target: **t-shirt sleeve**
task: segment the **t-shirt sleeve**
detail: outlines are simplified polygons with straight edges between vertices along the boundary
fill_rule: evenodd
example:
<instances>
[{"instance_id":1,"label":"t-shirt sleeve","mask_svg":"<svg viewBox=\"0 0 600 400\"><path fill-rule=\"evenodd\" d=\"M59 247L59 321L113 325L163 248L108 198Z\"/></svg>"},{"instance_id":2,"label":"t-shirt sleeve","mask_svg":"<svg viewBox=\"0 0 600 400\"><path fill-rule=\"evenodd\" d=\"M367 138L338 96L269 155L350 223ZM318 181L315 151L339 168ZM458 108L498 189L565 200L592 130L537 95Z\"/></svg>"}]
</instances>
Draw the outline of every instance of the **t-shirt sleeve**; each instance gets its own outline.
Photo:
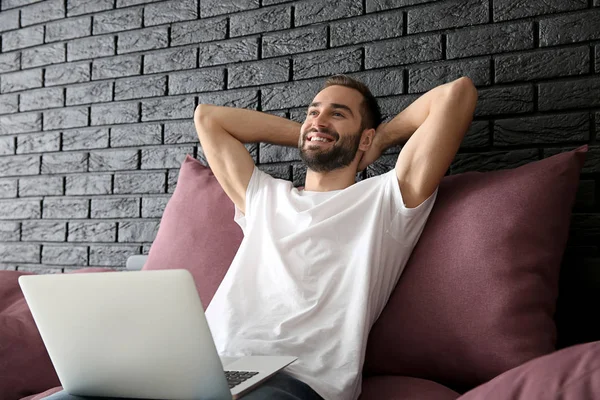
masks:
<instances>
[{"instance_id":1,"label":"t-shirt sleeve","mask_svg":"<svg viewBox=\"0 0 600 400\"><path fill-rule=\"evenodd\" d=\"M244 233L249 222L253 219L256 212L256 203L257 193L262 190L266 190L269 179L273 179L271 176L263 172L255 165L246 191L245 202L245 214L234 204L235 209L234 220L241 228Z\"/></svg>"},{"instance_id":2,"label":"t-shirt sleeve","mask_svg":"<svg viewBox=\"0 0 600 400\"><path fill-rule=\"evenodd\" d=\"M417 206L409 208L405 204L394 168L383 176L386 193L388 199L391 203L392 219L387 232L395 239L400 242L409 245L414 245L423 229L436 200L439 186L434 191L427 199Z\"/></svg>"}]
</instances>

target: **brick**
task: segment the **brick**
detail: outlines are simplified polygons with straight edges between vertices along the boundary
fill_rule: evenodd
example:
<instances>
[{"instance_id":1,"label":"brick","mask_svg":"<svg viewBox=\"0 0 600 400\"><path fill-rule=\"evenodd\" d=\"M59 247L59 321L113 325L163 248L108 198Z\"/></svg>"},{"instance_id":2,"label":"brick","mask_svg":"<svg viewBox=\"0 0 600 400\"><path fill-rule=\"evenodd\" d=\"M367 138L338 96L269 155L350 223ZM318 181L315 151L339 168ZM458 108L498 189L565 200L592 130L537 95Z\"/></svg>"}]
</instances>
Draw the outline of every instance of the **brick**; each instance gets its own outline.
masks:
<instances>
[{"instance_id":1,"label":"brick","mask_svg":"<svg viewBox=\"0 0 600 400\"><path fill-rule=\"evenodd\" d=\"M0 32L3 32L11 30L18 29L19 27L19 10L12 10L10 11L3 11L0 14Z\"/></svg>"},{"instance_id":2,"label":"brick","mask_svg":"<svg viewBox=\"0 0 600 400\"><path fill-rule=\"evenodd\" d=\"M17 112L19 107L18 96L17 94L7 94L3 95L0 95L0 114L14 113Z\"/></svg>"},{"instance_id":3,"label":"brick","mask_svg":"<svg viewBox=\"0 0 600 400\"><path fill-rule=\"evenodd\" d=\"M367 13L386 10L396 8L432 2L436 2L438 0L366 0L366 7Z\"/></svg>"},{"instance_id":4,"label":"brick","mask_svg":"<svg viewBox=\"0 0 600 400\"><path fill-rule=\"evenodd\" d=\"M163 48L167 47L168 43L168 27L155 27L127 32L118 34L118 42L117 51L119 54L149 50Z\"/></svg>"},{"instance_id":5,"label":"brick","mask_svg":"<svg viewBox=\"0 0 600 400\"><path fill-rule=\"evenodd\" d=\"M130 256L140 254L140 246L90 246L90 265L105 267L125 268L127 260Z\"/></svg>"},{"instance_id":6,"label":"brick","mask_svg":"<svg viewBox=\"0 0 600 400\"><path fill-rule=\"evenodd\" d=\"M169 1L146 5L144 11L144 25L147 26L159 25L169 23L197 19L198 15L197 10L198 2L195 0L173 0Z\"/></svg>"},{"instance_id":7,"label":"brick","mask_svg":"<svg viewBox=\"0 0 600 400\"><path fill-rule=\"evenodd\" d=\"M309 27L262 35L262 57L265 58L318 50L327 48L327 30L326 26L316 26L314 27Z\"/></svg>"},{"instance_id":8,"label":"brick","mask_svg":"<svg viewBox=\"0 0 600 400\"><path fill-rule=\"evenodd\" d=\"M291 181L291 170L290 165L259 165L258 168L262 171L268 174L277 179L281 179Z\"/></svg>"},{"instance_id":9,"label":"brick","mask_svg":"<svg viewBox=\"0 0 600 400\"><path fill-rule=\"evenodd\" d=\"M259 152L260 156L259 161L261 163L272 163L276 162L297 161L301 160L299 151L297 147L292 147L275 145L268 143L261 143Z\"/></svg>"},{"instance_id":10,"label":"brick","mask_svg":"<svg viewBox=\"0 0 600 400\"><path fill-rule=\"evenodd\" d=\"M595 9L578 12L539 20L539 43L540 47L594 40L600 39L600 10ZM578 29L572 29L575 25Z\"/></svg>"},{"instance_id":11,"label":"brick","mask_svg":"<svg viewBox=\"0 0 600 400\"><path fill-rule=\"evenodd\" d=\"M163 98L144 100L142 102L142 121L147 121L171 119L193 118L194 112L194 97L179 97L169 98L163 97Z\"/></svg>"},{"instance_id":12,"label":"brick","mask_svg":"<svg viewBox=\"0 0 600 400\"><path fill-rule=\"evenodd\" d=\"M103 150L90 152L89 159L89 172L124 170L133 170L137 169L139 156L137 150Z\"/></svg>"},{"instance_id":13,"label":"brick","mask_svg":"<svg viewBox=\"0 0 600 400\"><path fill-rule=\"evenodd\" d=\"M330 24L331 47L355 44L397 37L402 36L403 24L403 11L392 11L386 13L369 16L358 17Z\"/></svg>"},{"instance_id":14,"label":"brick","mask_svg":"<svg viewBox=\"0 0 600 400\"><path fill-rule=\"evenodd\" d=\"M25 26L47 22L53 20L60 19L65 17L65 5L63 0L48 0L43 2L34 4L21 9L21 25Z\"/></svg>"},{"instance_id":15,"label":"brick","mask_svg":"<svg viewBox=\"0 0 600 400\"><path fill-rule=\"evenodd\" d=\"M42 158L41 173L44 174L52 174L70 172L83 172L87 171L87 167L88 153L54 153L52 154L43 154Z\"/></svg>"},{"instance_id":16,"label":"brick","mask_svg":"<svg viewBox=\"0 0 600 400\"><path fill-rule=\"evenodd\" d=\"M540 111L555 110L573 108L581 108L596 107L600 106L600 96L598 96L600 89L600 77L566 81L541 83L538 84L538 107Z\"/></svg>"},{"instance_id":17,"label":"brick","mask_svg":"<svg viewBox=\"0 0 600 400\"><path fill-rule=\"evenodd\" d=\"M397 154L392 155L384 155L367 167L366 174L368 178L380 175L389 171L394 168L397 158ZM303 184L304 180L303 178L299 184Z\"/></svg>"},{"instance_id":18,"label":"brick","mask_svg":"<svg viewBox=\"0 0 600 400\"><path fill-rule=\"evenodd\" d=\"M116 173L114 179L114 193L117 194L145 193L145 194L158 193L165 193L166 189L166 172L132 172L130 173Z\"/></svg>"},{"instance_id":19,"label":"brick","mask_svg":"<svg viewBox=\"0 0 600 400\"><path fill-rule=\"evenodd\" d=\"M230 15L230 36L233 37L285 29L291 28L291 7L272 7L241 13Z\"/></svg>"},{"instance_id":20,"label":"brick","mask_svg":"<svg viewBox=\"0 0 600 400\"><path fill-rule=\"evenodd\" d=\"M37 110L47 108L62 107L64 103L63 90L62 88L45 88L26 92L23 92L20 96L20 111L24 111Z\"/></svg>"},{"instance_id":21,"label":"brick","mask_svg":"<svg viewBox=\"0 0 600 400\"><path fill-rule=\"evenodd\" d=\"M67 43L67 61L75 61L85 59L89 59L108 56L115 54L115 41L113 36L93 37L72 40Z\"/></svg>"},{"instance_id":22,"label":"brick","mask_svg":"<svg viewBox=\"0 0 600 400\"><path fill-rule=\"evenodd\" d=\"M390 66L395 66L442 59L442 44L440 36L422 36L418 37L400 38L374 44L369 44L365 45L365 68L368 69Z\"/></svg>"},{"instance_id":23,"label":"brick","mask_svg":"<svg viewBox=\"0 0 600 400\"><path fill-rule=\"evenodd\" d=\"M91 110L91 125L104 125L137 122L139 117L139 102L130 102L128 103L112 103L108 104L92 105Z\"/></svg>"},{"instance_id":24,"label":"brick","mask_svg":"<svg viewBox=\"0 0 600 400\"><path fill-rule=\"evenodd\" d=\"M520 113L533 112L534 108L534 89L531 84L505 87L495 87L478 90L478 100L474 115L475 116L498 115L510 113Z\"/></svg>"},{"instance_id":25,"label":"brick","mask_svg":"<svg viewBox=\"0 0 600 400\"><path fill-rule=\"evenodd\" d=\"M45 42L47 43L83 37L91 35L91 17L87 16L88 17L71 18L47 24L45 32Z\"/></svg>"},{"instance_id":26,"label":"brick","mask_svg":"<svg viewBox=\"0 0 600 400\"><path fill-rule=\"evenodd\" d=\"M590 123L589 117L587 113L577 113L575 114L566 114L546 116L526 117L494 120L493 141L495 146L533 145L544 144L566 143L574 141L589 141Z\"/></svg>"},{"instance_id":27,"label":"brick","mask_svg":"<svg viewBox=\"0 0 600 400\"><path fill-rule=\"evenodd\" d=\"M324 0L318 2L310 1L306 1L296 4L295 9L294 20L295 26L300 26L312 24L360 15L362 14L362 0Z\"/></svg>"},{"instance_id":28,"label":"brick","mask_svg":"<svg viewBox=\"0 0 600 400\"><path fill-rule=\"evenodd\" d=\"M526 149L524 150L501 151L480 153L460 153L456 155L454 160L451 165L450 174L456 174L471 171L485 172L499 170L516 168L534 161L538 160L538 149Z\"/></svg>"},{"instance_id":29,"label":"brick","mask_svg":"<svg viewBox=\"0 0 600 400\"><path fill-rule=\"evenodd\" d=\"M70 175L66 176L65 185L66 190L65 195L102 195L111 194L112 174L95 174L87 173L82 175Z\"/></svg>"},{"instance_id":30,"label":"brick","mask_svg":"<svg viewBox=\"0 0 600 400\"><path fill-rule=\"evenodd\" d=\"M171 26L171 46L177 46L189 44L193 44L210 41L225 39L227 30L227 19L222 17L193 21L180 23L176 23Z\"/></svg>"},{"instance_id":31,"label":"brick","mask_svg":"<svg viewBox=\"0 0 600 400\"><path fill-rule=\"evenodd\" d=\"M168 193L172 194L175 190L176 189L179 171L179 169L171 169L173 170L168 170L167 189ZM203 165L207 166L207 163L200 160L201 161Z\"/></svg>"},{"instance_id":32,"label":"brick","mask_svg":"<svg viewBox=\"0 0 600 400\"><path fill-rule=\"evenodd\" d=\"M472 121L472 122L460 146L461 149L482 148L490 146L490 127L488 121Z\"/></svg>"},{"instance_id":33,"label":"brick","mask_svg":"<svg viewBox=\"0 0 600 400\"><path fill-rule=\"evenodd\" d=\"M328 76L336 74L340 74L354 72L361 69L362 57L362 49L351 49L345 48L340 50L336 49L310 53L303 55L297 56L293 58L293 80L312 78L320 76Z\"/></svg>"},{"instance_id":34,"label":"brick","mask_svg":"<svg viewBox=\"0 0 600 400\"><path fill-rule=\"evenodd\" d=\"M487 0L455 0L451 1L434 3L432 5L409 10L407 19L408 21L407 32L409 34L467 26L479 24L486 24L489 20L489 6Z\"/></svg>"},{"instance_id":35,"label":"brick","mask_svg":"<svg viewBox=\"0 0 600 400\"><path fill-rule=\"evenodd\" d=\"M587 45L573 48L566 48L547 50L539 50L525 53L521 52L516 54L495 56L495 83L519 81L519 80L528 81L539 79L552 78L566 76L588 74L590 64L589 48Z\"/></svg>"},{"instance_id":36,"label":"brick","mask_svg":"<svg viewBox=\"0 0 600 400\"><path fill-rule=\"evenodd\" d=\"M12 176L33 175L37 175L39 172L40 163L38 155L34 155L30 156L5 156L0 159L0 176Z\"/></svg>"},{"instance_id":37,"label":"brick","mask_svg":"<svg viewBox=\"0 0 600 400\"><path fill-rule=\"evenodd\" d=\"M548 0L541 2L520 1L516 6L514 0L495 0L493 4L493 10L494 22L510 20L546 14L553 14L568 11L587 8L587 0L582 0L567 1L559 0Z\"/></svg>"},{"instance_id":38,"label":"brick","mask_svg":"<svg viewBox=\"0 0 600 400\"><path fill-rule=\"evenodd\" d=\"M40 218L40 210L41 212L40 200L30 199L11 199L9 200L0 200L0 219L6 220L23 219L35 219Z\"/></svg>"},{"instance_id":39,"label":"brick","mask_svg":"<svg viewBox=\"0 0 600 400\"><path fill-rule=\"evenodd\" d=\"M249 63L245 63L233 65L229 67L228 80L228 88L234 88L267 84L287 81L289 77L290 65L290 61L285 59L276 59Z\"/></svg>"},{"instance_id":40,"label":"brick","mask_svg":"<svg viewBox=\"0 0 600 400\"><path fill-rule=\"evenodd\" d=\"M81 242L85 243L94 242L116 242L117 226L116 222L100 222L94 221L92 222L69 222L68 233L68 242Z\"/></svg>"},{"instance_id":41,"label":"brick","mask_svg":"<svg viewBox=\"0 0 600 400\"><path fill-rule=\"evenodd\" d=\"M165 207L172 196L166 196L158 197L152 196L154 197L146 197L142 198L142 218L158 218L162 217ZM1 230L2 228L0 224L0 239L1 237Z\"/></svg>"},{"instance_id":42,"label":"brick","mask_svg":"<svg viewBox=\"0 0 600 400\"><path fill-rule=\"evenodd\" d=\"M95 14L93 21L93 35L110 33L141 28L142 26L142 8L132 8L130 9L118 10Z\"/></svg>"},{"instance_id":43,"label":"brick","mask_svg":"<svg viewBox=\"0 0 600 400\"><path fill-rule=\"evenodd\" d=\"M164 127L164 140L165 144L193 143L197 144L199 140L197 134L193 121L178 121L174 122L165 122Z\"/></svg>"},{"instance_id":44,"label":"brick","mask_svg":"<svg viewBox=\"0 0 600 400\"><path fill-rule=\"evenodd\" d=\"M42 69L29 70L4 74L0 82L0 92L5 93L19 91L34 88L42 87Z\"/></svg>"},{"instance_id":45,"label":"brick","mask_svg":"<svg viewBox=\"0 0 600 400\"><path fill-rule=\"evenodd\" d=\"M113 82L101 81L103 82L94 82L81 85L67 87L66 92L66 105L76 105L100 102L107 102L112 100L112 90Z\"/></svg>"},{"instance_id":46,"label":"brick","mask_svg":"<svg viewBox=\"0 0 600 400\"><path fill-rule=\"evenodd\" d=\"M184 48L180 49L174 49L148 54L144 56L144 73L147 74L161 72L168 72L176 70L189 69L196 68L197 62L198 52L196 48Z\"/></svg>"},{"instance_id":47,"label":"brick","mask_svg":"<svg viewBox=\"0 0 600 400\"><path fill-rule=\"evenodd\" d=\"M86 107L73 107L69 108L66 108L44 111L43 122L43 129L46 130L62 129L86 126L88 123L88 119L89 109Z\"/></svg>"},{"instance_id":48,"label":"brick","mask_svg":"<svg viewBox=\"0 0 600 400\"><path fill-rule=\"evenodd\" d=\"M294 164L292 170L292 178L293 186L296 187L300 186L304 186L306 177L306 165L302 164Z\"/></svg>"},{"instance_id":49,"label":"brick","mask_svg":"<svg viewBox=\"0 0 600 400\"><path fill-rule=\"evenodd\" d=\"M140 198L113 198L99 199L91 199L91 218L135 218L139 217L140 211Z\"/></svg>"},{"instance_id":50,"label":"brick","mask_svg":"<svg viewBox=\"0 0 600 400\"><path fill-rule=\"evenodd\" d=\"M15 142L15 138L11 136L6 136L4 137L0 136L0 155L11 155L15 154L15 148L16 150Z\"/></svg>"},{"instance_id":51,"label":"brick","mask_svg":"<svg viewBox=\"0 0 600 400\"><path fill-rule=\"evenodd\" d=\"M45 176L39 176L37 177L28 177L19 179L19 197L34 196L59 195L63 194L63 177Z\"/></svg>"},{"instance_id":52,"label":"brick","mask_svg":"<svg viewBox=\"0 0 600 400\"><path fill-rule=\"evenodd\" d=\"M125 221L119 223L119 233L118 238L119 242L153 242L159 229L160 221Z\"/></svg>"},{"instance_id":53,"label":"brick","mask_svg":"<svg viewBox=\"0 0 600 400\"><path fill-rule=\"evenodd\" d=\"M0 135L3 135L19 133L34 132L41 130L41 113L19 113L21 114L16 114L0 116Z\"/></svg>"},{"instance_id":54,"label":"brick","mask_svg":"<svg viewBox=\"0 0 600 400\"><path fill-rule=\"evenodd\" d=\"M263 0L262 3L263 8L265 6L279 4L288 2L291 0Z\"/></svg>"},{"instance_id":55,"label":"brick","mask_svg":"<svg viewBox=\"0 0 600 400\"><path fill-rule=\"evenodd\" d=\"M23 68L30 68L64 62L66 61L65 50L65 43L57 43L33 48L31 49L26 49L22 51L21 60Z\"/></svg>"},{"instance_id":56,"label":"brick","mask_svg":"<svg viewBox=\"0 0 600 400\"><path fill-rule=\"evenodd\" d=\"M42 24L37 26L34 26L17 30L6 32L2 34L2 52L29 47L42 44L44 39L44 28Z\"/></svg>"},{"instance_id":57,"label":"brick","mask_svg":"<svg viewBox=\"0 0 600 400\"><path fill-rule=\"evenodd\" d=\"M409 93L422 93L441 85L457 79L463 76L469 77L473 82L477 86L491 85L490 66L490 59L479 59L456 62L439 62L432 65L428 65L420 67L409 68Z\"/></svg>"},{"instance_id":58,"label":"brick","mask_svg":"<svg viewBox=\"0 0 600 400\"><path fill-rule=\"evenodd\" d=\"M596 73L600 73L600 45L596 45L598 46L595 46L595 71Z\"/></svg>"},{"instance_id":59,"label":"brick","mask_svg":"<svg viewBox=\"0 0 600 400\"><path fill-rule=\"evenodd\" d=\"M288 83L264 88L261 91L262 111L281 109L293 107L300 107L307 106L320 90L324 80L313 80Z\"/></svg>"},{"instance_id":60,"label":"brick","mask_svg":"<svg viewBox=\"0 0 600 400\"><path fill-rule=\"evenodd\" d=\"M67 0L67 16L71 17L72 16L83 14L93 13L106 10L113 8L113 0Z\"/></svg>"},{"instance_id":61,"label":"brick","mask_svg":"<svg viewBox=\"0 0 600 400\"><path fill-rule=\"evenodd\" d=\"M89 200L85 199L63 198L45 198L43 201L43 218L52 219L63 218L67 218L71 219L76 218L87 218L89 209Z\"/></svg>"},{"instance_id":62,"label":"brick","mask_svg":"<svg viewBox=\"0 0 600 400\"><path fill-rule=\"evenodd\" d=\"M212 43L199 45L199 66L202 67L234 62L255 60L258 59L258 45L257 38L245 38Z\"/></svg>"},{"instance_id":63,"label":"brick","mask_svg":"<svg viewBox=\"0 0 600 400\"><path fill-rule=\"evenodd\" d=\"M179 168L184 160L185 160L186 154L193 155L193 146L177 146L179 147L147 148L141 150L141 157L142 161L141 165L141 169L154 169L175 168Z\"/></svg>"},{"instance_id":64,"label":"brick","mask_svg":"<svg viewBox=\"0 0 600 400\"><path fill-rule=\"evenodd\" d=\"M158 144L162 144L161 124L137 124L135 125L129 125L121 127L115 127L111 128L110 141L110 147L138 146Z\"/></svg>"},{"instance_id":65,"label":"brick","mask_svg":"<svg viewBox=\"0 0 600 400\"><path fill-rule=\"evenodd\" d=\"M384 119L388 117L393 117L399 113L399 112L407 107L419 98L422 95L410 94L406 95L392 96L379 99L378 100L382 115Z\"/></svg>"},{"instance_id":66,"label":"brick","mask_svg":"<svg viewBox=\"0 0 600 400\"><path fill-rule=\"evenodd\" d=\"M109 145L109 128L86 128L84 129L80 129L70 130L62 132L62 150L77 150L86 149L107 148Z\"/></svg>"},{"instance_id":67,"label":"brick","mask_svg":"<svg viewBox=\"0 0 600 400\"><path fill-rule=\"evenodd\" d=\"M22 225L22 241L36 241L59 242L65 241L66 235L66 222L43 221L39 220L40 221L25 221Z\"/></svg>"},{"instance_id":68,"label":"brick","mask_svg":"<svg viewBox=\"0 0 600 400\"><path fill-rule=\"evenodd\" d=\"M0 259L4 262L11 262L40 263L40 246L32 244L0 244Z\"/></svg>"},{"instance_id":69,"label":"brick","mask_svg":"<svg viewBox=\"0 0 600 400\"><path fill-rule=\"evenodd\" d=\"M493 54L511 51L531 49L534 47L533 30L533 22L520 22L522 23L500 24L496 24L472 28L465 28L447 33L447 44L446 55L448 59L459 58L487 54Z\"/></svg>"},{"instance_id":70,"label":"brick","mask_svg":"<svg viewBox=\"0 0 600 400\"><path fill-rule=\"evenodd\" d=\"M36 153L59 151L60 147L60 132L49 132L51 133L31 134L21 135L17 136L17 154Z\"/></svg>"},{"instance_id":71,"label":"brick","mask_svg":"<svg viewBox=\"0 0 600 400\"><path fill-rule=\"evenodd\" d=\"M205 0L200 3L200 14L201 18L204 18L217 15L234 13L235 12L259 8L259 0Z\"/></svg>"},{"instance_id":72,"label":"brick","mask_svg":"<svg viewBox=\"0 0 600 400\"><path fill-rule=\"evenodd\" d=\"M161 96L166 94L166 76L150 76L148 77L144 76L142 77L120 79L115 82L115 100L123 100L148 97Z\"/></svg>"},{"instance_id":73,"label":"brick","mask_svg":"<svg viewBox=\"0 0 600 400\"><path fill-rule=\"evenodd\" d=\"M158 1L163 1L161 0L117 0L116 4L117 8L126 7L132 6L135 5L145 4Z\"/></svg>"},{"instance_id":74,"label":"brick","mask_svg":"<svg viewBox=\"0 0 600 400\"><path fill-rule=\"evenodd\" d=\"M595 195L595 181L591 180L580 180L578 188L576 195L575 203L575 207L592 207L596 204Z\"/></svg>"},{"instance_id":75,"label":"brick","mask_svg":"<svg viewBox=\"0 0 600 400\"><path fill-rule=\"evenodd\" d=\"M20 223L15 222L0 221L0 241L4 242L9 241L19 241L20 231Z\"/></svg>"},{"instance_id":76,"label":"brick","mask_svg":"<svg viewBox=\"0 0 600 400\"><path fill-rule=\"evenodd\" d=\"M20 53L16 52L11 52L13 53L0 54L0 73L15 71L20 68Z\"/></svg>"},{"instance_id":77,"label":"brick","mask_svg":"<svg viewBox=\"0 0 600 400\"><path fill-rule=\"evenodd\" d=\"M103 79L121 77L141 74L141 56L137 55L129 55L127 56L119 56L97 60L94 60L92 64L92 79L96 80L99 79Z\"/></svg>"},{"instance_id":78,"label":"brick","mask_svg":"<svg viewBox=\"0 0 600 400\"><path fill-rule=\"evenodd\" d=\"M87 257L88 253L87 246L68 246L44 245L42 249L42 263L47 264L62 265L83 266L87 266Z\"/></svg>"},{"instance_id":79,"label":"brick","mask_svg":"<svg viewBox=\"0 0 600 400\"><path fill-rule=\"evenodd\" d=\"M169 95L185 94L219 90L224 89L224 84L225 76L223 68L218 68L216 69L206 69L175 73L169 75Z\"/></svg>"},{"instance_id":80,"label":"brick","mask_svg":"<svg viewBox=\"0 0 600 400\"><path fill-rule=\"evenodd\" d=\"M41 0L3 0L1 7L2 7L2 10L18 7L38 2Z\"/></svg>"},{"instance_id":81,"label":"brick","mask_svg":"<svg viewBox=\"0 0 600 400\"><path fill-rule=\"evenodd\" d=\"M46 68L44 78L45 86L50 86L63 85L73 83L85 82L90 80L90 62L81 62L79 63L71 63L51 66Z\"/></svg>"},{"instance_id":82,"label":"brick","mask_svg":"<svg viewBox=\"0 0 600 400\"><path fill-rule=\"evenodd\" d=\"M202 103L213 104L223 106L256 110L258 105L258 92L255 90L231 90L229 91L200 94L198 97L199 104Z\"/></svg>"},{"instance_id":83,"label":"brick","mask_svg":"<svg viewBox=\"0 0 600 400\"><path fill-rule=\"evenodd\" d=\"M17 197L17 184L18 180L16 179L0 179L0 198L8 198ZM1 212L0 212L1 215L3 213ZM4 204L2 203L0 202L0 204Z\"/></svg>"}]
</instances>

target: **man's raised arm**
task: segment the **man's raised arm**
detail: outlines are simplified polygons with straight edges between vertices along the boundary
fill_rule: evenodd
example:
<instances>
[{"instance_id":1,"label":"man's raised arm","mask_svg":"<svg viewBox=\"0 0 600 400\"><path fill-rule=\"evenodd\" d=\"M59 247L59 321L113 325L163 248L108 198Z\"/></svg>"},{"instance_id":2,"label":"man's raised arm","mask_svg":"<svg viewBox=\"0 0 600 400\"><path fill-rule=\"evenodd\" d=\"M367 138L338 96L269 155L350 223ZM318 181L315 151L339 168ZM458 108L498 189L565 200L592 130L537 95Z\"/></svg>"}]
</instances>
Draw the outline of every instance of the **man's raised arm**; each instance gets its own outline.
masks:
<instances>
[{"instance_id":1,"label":"man's raised arm","mask_svg":"<svg viewBox=\"0 0 600 400\"><path fill-rule=\"evenodd\" d=\"M244 144L262 142L294 147L298 145L301 124L276 116L256 111L205 104L199 104L194 113L194 122L201 146L212 171L227 195L241 211L245 213L245 204L246 190L254 169L254 163Z\"/></svg>"}]
</instances>

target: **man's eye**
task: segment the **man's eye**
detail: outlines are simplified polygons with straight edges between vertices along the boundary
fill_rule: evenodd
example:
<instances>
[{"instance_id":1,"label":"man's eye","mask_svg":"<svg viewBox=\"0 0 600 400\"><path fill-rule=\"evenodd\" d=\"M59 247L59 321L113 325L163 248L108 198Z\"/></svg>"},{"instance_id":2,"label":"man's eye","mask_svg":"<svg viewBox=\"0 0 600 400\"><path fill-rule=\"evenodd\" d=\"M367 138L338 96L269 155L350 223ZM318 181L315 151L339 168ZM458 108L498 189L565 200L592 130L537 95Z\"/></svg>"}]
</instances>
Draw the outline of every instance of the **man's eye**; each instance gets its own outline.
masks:
<instances>
[{"instance_id":1,"label":"man's eye","mask_svg":"<svg viewBox=\"0 0 600 400\"><path fill-rule=\"evenodd\" d=\"M335 116L342 116L343 118L343 114L339 113L334 113Z\"/></svg>"},{"instance_id":2,"label":"man's eye","mask_svg":"<svg viewBox=\"0 0 600 400\"><path fill-rule=\"evenodd\" d=\"M308 111L310 112L307 114L312 115L316 114L316 111Z\"/></svg>"}]
</instances>

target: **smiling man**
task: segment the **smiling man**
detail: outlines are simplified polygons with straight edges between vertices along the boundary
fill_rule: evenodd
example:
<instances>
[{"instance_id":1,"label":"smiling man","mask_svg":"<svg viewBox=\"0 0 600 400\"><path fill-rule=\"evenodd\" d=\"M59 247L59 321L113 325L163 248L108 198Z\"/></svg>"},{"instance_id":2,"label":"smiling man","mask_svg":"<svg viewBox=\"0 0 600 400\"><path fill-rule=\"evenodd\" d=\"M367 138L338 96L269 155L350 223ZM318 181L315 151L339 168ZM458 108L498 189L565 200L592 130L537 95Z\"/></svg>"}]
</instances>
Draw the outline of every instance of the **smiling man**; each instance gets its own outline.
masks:
<instances>
[{"instance_id":1,"label":"smiling man","mask_svg":"<svg viewBox=\"0 0 600 400\"><path fill-rule=\"evenodd\" d=\"M381 115L376 100L364 84L344 75L331 77L310 104L303 124L261 112L202 104L195 111L195 124L203 151L216 178L235 205L235 220L244 231L244 238L233 262L206 311L207 317L219 354L223 356L264 355L297 355L298 360L245 398L250 399L357 399L361 391L361 374L369 331L387 302L423 229L436 199L438 185L448 169L472 120L477 100L477 90L467 77L433 88L387 123L381 123ZM297 189L288 181L274 178L258 169L243 143L263 142L298 147L307 168L304 189ZM355 183L355 174L373 163L388 147L404 144L393 170Z\"/></svg>"}]
</instances>

